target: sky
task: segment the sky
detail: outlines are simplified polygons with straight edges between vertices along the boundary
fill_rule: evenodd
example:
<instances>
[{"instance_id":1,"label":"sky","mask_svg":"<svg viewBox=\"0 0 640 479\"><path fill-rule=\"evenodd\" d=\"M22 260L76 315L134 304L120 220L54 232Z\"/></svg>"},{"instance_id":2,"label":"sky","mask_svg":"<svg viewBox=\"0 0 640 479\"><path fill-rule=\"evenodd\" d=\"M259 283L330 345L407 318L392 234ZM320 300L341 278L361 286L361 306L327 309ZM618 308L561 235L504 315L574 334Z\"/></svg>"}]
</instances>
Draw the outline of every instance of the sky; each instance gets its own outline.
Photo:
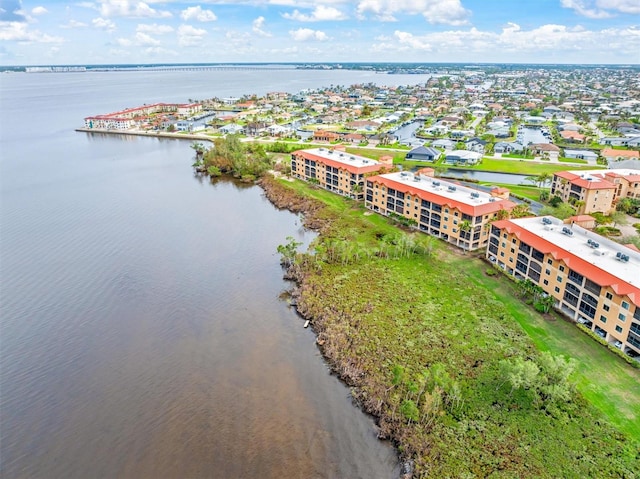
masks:
<instances>
[{"instance_id":1,"label":"sky","mask_svg":"<svg viewBox=\"0 0 640 479\"><path fill-rule=\"evenodd\" d=\"M205 0L198 2L166 0L100 0L71 2L54 0L0 0L0 65L60 65L165 63L306 62L324 63L349 62L425 62L608 64L640 64L640 0L235 0Z\"/></svg>"}]
</instances>

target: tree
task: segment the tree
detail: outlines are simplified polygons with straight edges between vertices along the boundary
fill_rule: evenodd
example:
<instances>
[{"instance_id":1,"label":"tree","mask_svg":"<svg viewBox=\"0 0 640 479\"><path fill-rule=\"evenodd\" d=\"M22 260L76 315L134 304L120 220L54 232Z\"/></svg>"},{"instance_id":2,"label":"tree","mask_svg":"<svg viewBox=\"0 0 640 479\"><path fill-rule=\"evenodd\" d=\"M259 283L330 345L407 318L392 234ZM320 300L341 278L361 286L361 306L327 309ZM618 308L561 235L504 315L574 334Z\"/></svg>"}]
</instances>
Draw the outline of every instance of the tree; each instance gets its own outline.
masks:
<instances>
[{"instance_id":1,"label":"tree","mask_svg":"<svg viewBox=\"0 0 640 479\"><path fill-rule=\"evenodd\" d=\"M554 208L559 206L563 201L561 197L557 195L555 195L549 200L549 204Z\"/></svg>"},{"instance_id":2,"label":"tree","mask_svg":"<svg viewBox=\"0 0 640 479\"><path fill-rule=\"evenodd\" d=\"M459 227L461 233L458 238L458 245L459 245L461 237L465 239L469 239L469 233L472 229L472 225L470 221L468 220L462 220L464 221L460 222ZM462 249L465 250L465 248Z\"/></svg>"},{"instance_id":3,"label":"tree","mask_svg":"<svg viewBox=\"0 0 640 479\"><path fill-rule=\"evenodd\" d=\"M531 216L534 214L530 211L529 205L526 203L518 203L511 211L510 217L515 218L519 218Z\"/></svg>"},{"instance_id":4,"label":"tree","mask_svg":"<svg viewBox=\"0 0 640 479\"><path fill-rule=\"evenodd\" d=\"M617 211L612 211L609 215L614 227L618 224L623 225L627 224L626 214L624 212L615 210Z\"/></svg>"},{"instance_id":5,"label":"tree","mask_svg":"<svg viewBox=\"0 0 640 479\"><path fill-rule=\"evenodd\" d=\"M281 264L287 267L294 265L297 254L297 248L303 243L295 241L291 235L286 238L287 242L286 244L282 244L277 247L277 252L281 254Z\"/></svg>"}]
</instances>

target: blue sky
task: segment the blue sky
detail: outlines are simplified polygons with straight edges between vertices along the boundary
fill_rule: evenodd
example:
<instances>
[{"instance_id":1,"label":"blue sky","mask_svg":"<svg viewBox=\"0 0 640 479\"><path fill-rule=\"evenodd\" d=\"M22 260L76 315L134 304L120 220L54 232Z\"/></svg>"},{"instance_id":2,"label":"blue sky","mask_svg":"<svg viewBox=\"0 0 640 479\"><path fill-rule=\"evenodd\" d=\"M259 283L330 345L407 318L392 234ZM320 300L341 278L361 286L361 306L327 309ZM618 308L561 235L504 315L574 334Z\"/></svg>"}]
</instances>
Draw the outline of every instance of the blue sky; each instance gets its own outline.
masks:
<instances>
[{"instance_id":1,"label":"blue sky","mask_svg":"<svg viewBox=\"0 0 640 479\"><path fill-rule=\"evenodd\" d=\"M0 0L0 65L220 62L450 62L563 63L640 63L640 0L236 0L208 0L197 2L162 0L102 0L67 2L52 0Z\"/></svg>"}]
</instances>

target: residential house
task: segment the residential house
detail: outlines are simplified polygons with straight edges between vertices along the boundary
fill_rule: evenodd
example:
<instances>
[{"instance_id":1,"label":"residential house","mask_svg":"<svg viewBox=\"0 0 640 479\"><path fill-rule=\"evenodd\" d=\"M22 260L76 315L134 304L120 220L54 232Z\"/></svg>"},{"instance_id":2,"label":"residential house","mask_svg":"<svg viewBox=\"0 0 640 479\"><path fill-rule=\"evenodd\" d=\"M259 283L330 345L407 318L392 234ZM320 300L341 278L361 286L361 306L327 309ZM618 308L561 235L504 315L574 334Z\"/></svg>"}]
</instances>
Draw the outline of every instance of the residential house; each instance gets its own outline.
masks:
<instances>
[{"instance_id":1,"label":"residential house","mask_svg":"<svg viewBox=\"0 0 640 479\"><path fill-rule=\"evenodd\" d=\"M320 130L316 130L313 135L313 141L329 142L338 141L342 137L338 133L329 131Z\"/></svg>"},{"instance_id":2,"label":"residential house","mask_svg":"<svg viewBox=\"0 0 640 479\"><path fill-rule=\"evenodd\" d=\"M564 130L559 132L559 134L565 141L573 143L584 143L586 139L586 135L580 133L576 131L568 130Z\"/></svg>"},{"instance_id":3,"label":"residential house","mask_svg":"<svg viewBox=\"0 0 640 479\"><path fill-rule=\"evenodd\" d=\"M430 147L420 146L413 149L406 154L406 160L421 161L436 161L442 154L440 150Z\"/></svg>"},{"instance_id":4,"label":"residential house","mask_svg":"<svg viewBox=\"0 0 640 479\"><path fill-rule=\"evenodd\" d=\"M564 152L564 156L567 158L571 158L587 160L591 162L595 162L598 158L598 154L593 151L589 150L565 149Z\"/></svg>"},{"instance_id":5,"label":"residential house","mask_svg":"<svg viewBox=\"0 0 640 479\"><path fill-rule=\"evenodd\" d=\"M430 146L437 148L441 148L445 150L452 150L456 147L456 142L453 141L448 139L439 139L432 142Z\"/></svg>"},{"instance_id":6,"label":"residential house","mask_svg":"<svg viewBox=\"0 0 640 479\"><path fill-rule=\"evenodd\" d=\"M554 299L554 307L571 319L584 325L611 344L634 356L640 356L640 289L637 284L638 274L640 270L640 253L594 233L576 224L568 225L552 217L534 217L528 218L496 221L492 223L486 257L515 278L530 280Z\"/></svg>"},{"instance_id":7,"label":"residential house","mask_svg":"<svg viewBox=\"0 0 640 479\"><path fill-rule=\"evenodd\" d=\"M218 131L223 134L244 134L245 130L243 126L238 124L230 123L219 128Z\"/></svg>"},{"instance_id":8,"label":"residential house","mask_svg":"<svg viewBox=\"0 0 640 479\"><path fill-rule=\"evenodd\" d=\"M486 141L476 137L470 139L465 142L465 149L479 153L484 154L486 145Z\"/></svg>"},{"instance_id":9,"label":"residential house","mask_svg":"<svg viewBox=\"0 0 640 479\"><path fill-rule=\"evenodd\" d=\"M607 161L612 162L628 160L636 160L640 159L640 152L636 150L624 150L609 148L604 148L601 152L601 156L605 158Z\"/></svg>"},{"instance_id":10,"label":"residential house","mask_svg":"<svg viewBox=\"0 0 640 479\"><path fill-rule=\"evenodd\" d=\"M529 148L534 155L547 156L552 157L556 157L556 158L560 155L561 149L557 146L553 144L547 143L537 143L535 144L530 144Z\"/></svg>"},{"instance_id":11,"label":"residential house","mask_svg":"<svg viewBox=\"0 0 640 479\"><path fill-rule=\"evenodd\" d=\"M499 154L508 153L506 154L513 153L518 153L523 152L525 148L521 143L517 142L497 142L494 146L494 153Z\"/></svg>"},{"instance_id":12,"label":"residential house","mask_svg":"<svg viewBox=\"0 0 640 479\"><path fill-rule=\"evenodd\" d=\"M366 181L366 191L365 204L369 209L384 215L397 214L415 222L416 226L421 231L435 236L468 250L475 250L484 247L488 240L488 226L498 215L501 210L509 211L516 205L512 201L481 191L451 182L433 178L433 169L428 174L404 172L389 173L368 177Z\"/></svg>"},{"instance_id":13,"label":"residential house","mask_svg":"<svg viewBox=\"0 0 640 479\"><path fill-rule=\"evenodd\" d=\"M482 158L482 154L477 152L465 150L453 150L445 154L445 163L453 164L458 165L474 165L478 163Z\"/></svg>"}]
</instances>

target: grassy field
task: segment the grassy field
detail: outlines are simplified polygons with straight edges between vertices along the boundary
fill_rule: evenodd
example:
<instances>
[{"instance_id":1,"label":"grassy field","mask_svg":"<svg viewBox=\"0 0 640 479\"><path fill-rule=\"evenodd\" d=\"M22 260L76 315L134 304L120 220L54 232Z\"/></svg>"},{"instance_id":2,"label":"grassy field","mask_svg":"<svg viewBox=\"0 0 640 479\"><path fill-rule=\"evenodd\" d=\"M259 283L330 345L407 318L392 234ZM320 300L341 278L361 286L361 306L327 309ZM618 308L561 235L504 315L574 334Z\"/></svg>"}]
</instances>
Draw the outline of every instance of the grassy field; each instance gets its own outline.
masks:
<instances>
[{"instance_id":1,"label":"grassy field","mask_svg":"<svg viewBox=\"0 0 640 479\"><path fill-rule=\"evenodd\" d=\"M501 277L488 277L484 272L487 268L486 263L477 260L472 263L466 259L458 265L467 269L467 273L480 285L493 292L494 296L502 302L510 313L531 339L539 350L548 351L577 359L577 368L573 378L576 382L579 391L620 429L640 441L640 370L633 368L582 332L572 323L567 321L556 313L548 317L544 317L528 307L523 307L523 303L515 297L515 291L511 282Z\"/></svg>"},{"instance_id":2,"label":"grassy field","mask_svg":"<svg viewBox=\"0 0 640 479\"><path fill-rule=\"evenodd\" d=\"M315 246L315 255L300 257L298 267L302 273L297 309L311 320L326 358L351 386L358 401L368 411L379 417L381 433L397 440L403 455L415 461L415 477L633 477L640 459L640 374L568 323L557 318L545 319L513 296L512 283L500 275L485 275L490 266L471 256L465 256L427 235L400 231L388 219L365 211L360 204L298 182L282 182L281 186L322 201L326 207L315 213L327 221ZM541 400L532 390L506 387L502 361L542 362L541 350L574 358L578 364L570 379L578 390L563 400Z\"/></svg>"},{"instance_id":3,"label":"grassy field","mask_svg":"<svg viewBox=\"0 0 640 479\"><path fill-rule=\"evenodd\" d=\"M523 160L496 159L484 158L481 164L471 167L465 169L474 169L478 170L511 173L515 173L527 175L538 175L544 173L553 173L565 170L569 168L573 170L590 169L597 169L602 167L594 167L572 166L570 167L565 164L542 163L538 162Z\"/></svg>"},{"instance_id":4,"label":"grassy field","mask_svg":"<svg viewBox=\"0 0 640 479\"><path fill-rule=\"evenodd\" d=\"M534 186L520 185L514 185L501 183L489 182L480 182L481 185L498 186L504 187L510 190L513 194L527 198L535 201L539 201L540 193L542 190L539 188Z\"/></svg>"}]
</instances>

